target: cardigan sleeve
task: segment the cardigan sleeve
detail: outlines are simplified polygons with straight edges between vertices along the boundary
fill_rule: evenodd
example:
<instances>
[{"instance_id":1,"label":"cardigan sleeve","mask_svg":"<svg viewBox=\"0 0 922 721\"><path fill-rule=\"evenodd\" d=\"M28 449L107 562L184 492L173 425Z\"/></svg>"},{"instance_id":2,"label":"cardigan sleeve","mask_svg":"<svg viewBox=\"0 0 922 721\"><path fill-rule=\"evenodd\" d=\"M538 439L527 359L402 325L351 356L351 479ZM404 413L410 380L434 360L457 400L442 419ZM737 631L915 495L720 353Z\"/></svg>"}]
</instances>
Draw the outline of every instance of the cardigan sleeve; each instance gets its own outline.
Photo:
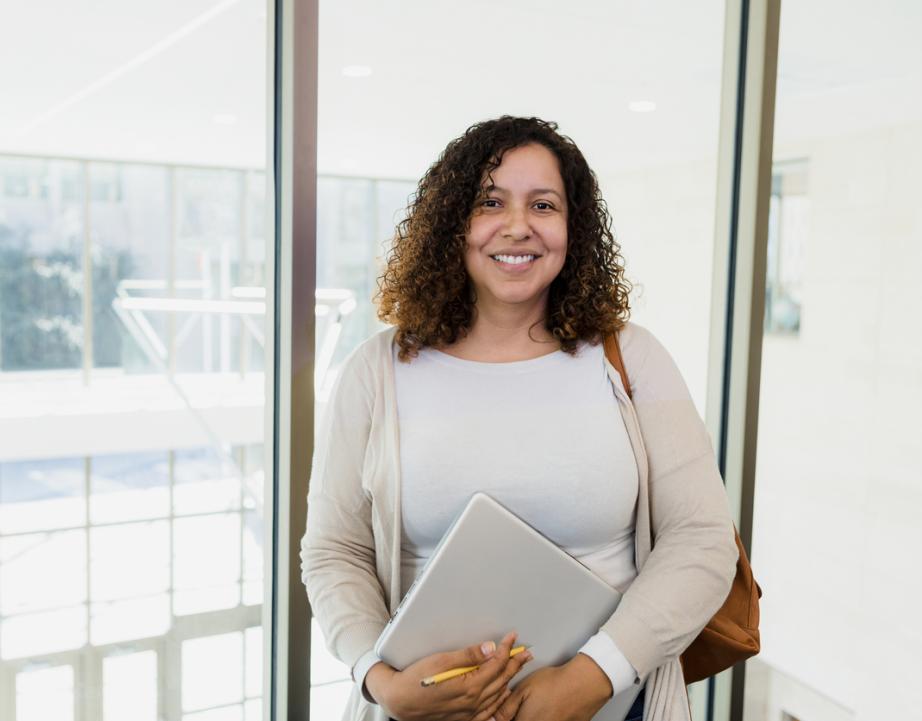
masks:
<instances>
[{"instance_id":1,"label":"cardigan sleeve","mask_svg":"<svg viewBox=\"0 0 922 721\"><path fill-rule=\"evenodd\" d=\"M630 323L621 334L622 353L633 396L633 402L648 460L652 551L610 620L603 626L641 677L683 653L724 602L730 590L738 556L728 501L709 437L679 371L663 346L646 330Z\"/></svg>"},{"instance_id":2,"label":"cardigan sleeve","mask_svg":"<svg viewBox=\"0 0 922 721\"><path fill-rule=\"evenodd\" d=\"M374 376L359 349L344 362L333 390L319 434L309 486L306 532L301 541L301 563L302 577L312 609L331 653L350 668L373 647L389 618L384 593L376 571L376 551L372 527L371 502L363 487L362 473L370 431L374 398Z\"/></svg>"}]
</instances>

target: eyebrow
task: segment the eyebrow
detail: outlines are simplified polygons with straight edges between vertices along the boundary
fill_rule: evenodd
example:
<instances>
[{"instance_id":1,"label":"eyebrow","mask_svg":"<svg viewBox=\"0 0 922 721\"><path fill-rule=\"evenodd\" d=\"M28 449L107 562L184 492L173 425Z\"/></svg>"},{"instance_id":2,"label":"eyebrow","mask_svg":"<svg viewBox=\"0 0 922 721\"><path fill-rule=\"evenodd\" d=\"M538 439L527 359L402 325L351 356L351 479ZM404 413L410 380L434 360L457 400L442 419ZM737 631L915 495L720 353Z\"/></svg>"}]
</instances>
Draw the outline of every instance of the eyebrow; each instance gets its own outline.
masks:
<instances>
[{"instance_id":1,"label":"eyebrow","mask_svg":"<svg viewBox=\"0 0 922 721\"><path fill-rule=\"evenodd\" d=\"M558 191L551 188L537 188L529 191L529 195L553 194L562 200L563 196ZM484 188L484 192L493 192L508 193L509 191L499 186L490 184Z\"/></svg>"}]
</instances>

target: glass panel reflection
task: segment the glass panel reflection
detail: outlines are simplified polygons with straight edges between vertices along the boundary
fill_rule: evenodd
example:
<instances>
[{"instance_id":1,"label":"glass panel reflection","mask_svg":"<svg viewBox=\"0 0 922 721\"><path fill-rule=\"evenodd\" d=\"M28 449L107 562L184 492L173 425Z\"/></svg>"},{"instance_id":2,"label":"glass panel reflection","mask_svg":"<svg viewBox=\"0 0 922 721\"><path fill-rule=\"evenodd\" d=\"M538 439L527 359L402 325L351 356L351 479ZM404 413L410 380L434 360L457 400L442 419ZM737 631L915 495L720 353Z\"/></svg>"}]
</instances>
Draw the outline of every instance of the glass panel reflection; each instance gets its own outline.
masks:
<instances>
[{"instance_id":1,"label":"glass panel reflection","mask_svg":"<svg viewBox=\"0 0 922 721\"><path fill-rule=\"evenodd\" d=\"M91 481L90 518L93 523L134 520L167 516L170 508L169 459L165 452L146 454L142 453L102 456L94 457L92 464Z\"/></svg>"},{"instance_id":2,"label":"glass panel reflection","mask_svg":"<svg viewBox=\"0 0 922 721\"><path fill-rule=\"evenodd\" d=\"M0 615L7 616L85 603L87 595L86 570L86 532L81 530L42 534L27 534L6 538L0 538Z\"/></svg>"},{"instance_id":3,"label":"glass panel reflection","mask_svg":"<svg viewBox=\"0 0 922 721\"><path fill-rule=\"evenodd\" d=\"M51 719L58 721L72 721L74 717L74 669L69 666L58 666L51 668L21 672L16 675L15 691L16 697L16 721L47 721Z\"/></svg>"},{"instance_id":4,"label":"glass panel reflection","mask_svg":"<svg viewBox=\"0 0 922 721\"><path fill-rule=\"evenodd\" d=\"M239 473L232 460L209 449L193 449L174 452L175 487L173 493L173 502L174 512L178 514L200 513L210 511L220 511L239 508L240 504L241 484Z\"/></svg>"},{"instance_id":5,"label":"glass panel reflection","mask_svg":"<svg viewBox=\"0 0 922 721\"><path fill-rule=\"evenodd\" d=\"M157 666L157 654L153 651L142 652L106 657L103 661L103 721L155 721L159 718L157 698L158 677Z\"/></svg>"},{"instance_id":6,"label":"glass panel reflection","mask_svg":"<svg viewBox=\"0 0 922 721\"><path fill-rule=\"evenodd\" d=\"M0 462L0 534L10 534L38 530L48 530L84 525L86 516L85 502L83 498L85 482L85 469L83 459L43 460Z\"/></svg>"},{"instance_id":7,"label":"glass panel reflection","mask_svg":"<svg viewBox=\"0 0 922 721\"><path fill-rule=\"evenodd\" d=\"M768 252L766 327L763 340L752 544L753 567L766 592L762 602L762 653L746 665L745 721L797 718L806 721L866 721L918 716L919 641L922 631L918 608L922 585L918 556L922 537L917 511L922 505L922 440L917 413L922 401L922 297L918 278L922 255L919 190L922 185L922 65L918 39L922 31L922 7L917 3L850 4L837 7L834 23L827 23L825 2L781 3L773 167L773 200Z\"/></svg>"},{"instance_id":8,"label":"glass panel reflection","mask_svg":"<svg viewBox=\"0 0 922 721\"><path fill-rule=\"evenodd\" d=\"M35 711L42 720L180 719L183 691L178 664L183 643L221 631L239 633L262 623L265 516L262 446L265 429L266 347L265 283L273 275L265 245L275 238L271 208L266 207L267 46L270 6L257 0L217 3L117 4L109 6L104 20L61 0L20 6L19 30L4 40L5 57L14 58L0 122L0 719L11 721ZM17 702L12 690L46 667L71 669L69 686L48 682L45 697ZM197 707L192 712L244 714L243 701L259 699L255 694L235 697L236 712ZM93 52L59 53L74 37ZM262 667L262 652L246 658L251 677Z\"/></svg>"},{"instance_id":9,"label":"glass panel reflection","mask_svg":"<svg viewBox=\"0 0 922 721\"><path fill-rule=\"evenodd\" d=\"M243 662L243 633L237 632L187 641L182 644L182 706L184 711L192 711L241 702L243 698L244 667ZM242 714L242 707L237 707L236 714Z\"/></svg>"},{"instance_id":10,"label":"glass panel reflection","mask_svg":"<svg viewBox=\"0 0 922 721\"><path fill-rule=\"evenodd\" d=\"M174 524L173 550L174 574L174 613L180 615L232 607L240 602L241 544L239 514L221 514L217 515L177 519Z\"/></svg>"},{"instance_id":11,"label":"glass panel reflection","mask_svg":"<svg viewBox=\"0 0 922 721\"><path fill-rule=\"evenodd\" d=\"M23 614L3 618L0 622L0 656L3 660L16 659L60 652L80 648L87 642L87 622L85 605L44 612Z\"/></svg>"},{"instance_id":12,"label":"glass panel reflection","mask_svg":"<svg viewBox=\"0 0 922 721\"><path fill-rule=\"evenodd\" d=\"M85 169L73 161L18 157L0 157L0 248L0 372L42 369L79 369L83 361L83 244L86 228L84 215Z\"/></svg>"}]
</instances>

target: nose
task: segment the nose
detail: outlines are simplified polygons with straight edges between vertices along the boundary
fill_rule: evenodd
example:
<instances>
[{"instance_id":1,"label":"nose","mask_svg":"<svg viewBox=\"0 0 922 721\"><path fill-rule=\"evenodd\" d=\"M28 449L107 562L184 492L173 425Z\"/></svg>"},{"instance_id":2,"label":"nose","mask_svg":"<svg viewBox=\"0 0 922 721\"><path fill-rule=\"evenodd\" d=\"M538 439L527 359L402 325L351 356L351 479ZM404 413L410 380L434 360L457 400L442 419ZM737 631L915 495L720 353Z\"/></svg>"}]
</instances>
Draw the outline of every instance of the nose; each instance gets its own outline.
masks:
<instances>
[{"instance_id":1,"label":"nose","mask_svg":"<svg viewBox=\"0 0 922 721\"><path fill-rule=\"evenodd\" d=\"M529 238L531 233L526 208L510 207L505 216L505 221L502 236L515 240L520 240Z\"/></svg>"}]
</instances>

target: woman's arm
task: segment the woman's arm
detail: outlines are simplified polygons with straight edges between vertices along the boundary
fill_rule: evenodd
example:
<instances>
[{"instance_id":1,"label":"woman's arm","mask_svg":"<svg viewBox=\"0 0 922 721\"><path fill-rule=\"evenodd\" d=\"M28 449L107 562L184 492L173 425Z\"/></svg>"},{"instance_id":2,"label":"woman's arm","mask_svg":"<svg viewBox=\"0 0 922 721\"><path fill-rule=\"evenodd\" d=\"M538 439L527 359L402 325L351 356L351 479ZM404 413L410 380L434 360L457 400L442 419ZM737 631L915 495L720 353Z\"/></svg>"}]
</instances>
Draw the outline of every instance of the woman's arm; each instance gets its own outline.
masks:
<instances>
[{"instance_id":1,"label":"woman's arm","mask_svg":"<svg viewBox=\"0 0 922 721\"><path fill-rule=\"evenodd\" d=\"M315 616L333 655L352 669L358 659L372 648L389 618L384 592L378 579L371 515L371 502L363 490L362 473L370 431L374 396L374 374L360 348L343 363L320 430L310 482L307 527L301 546L302 577Z\"/></svg>"},{"instance_id":2,"label":"woman's arm","mask_svg":"<svg viewBox=\"0 0 922 721\"><path fill-rule=\"evenodd\" d=\"M649 499L654 549L615 612L603 628L642 677L685 650L724 602L733 579L738 555L727 498L707 431L692 401L682 377L667 351L648 331L630 323L622 333L621 342L627 373L632 385L633 400L649 463Z\"/></svg>"}]
</instances>

